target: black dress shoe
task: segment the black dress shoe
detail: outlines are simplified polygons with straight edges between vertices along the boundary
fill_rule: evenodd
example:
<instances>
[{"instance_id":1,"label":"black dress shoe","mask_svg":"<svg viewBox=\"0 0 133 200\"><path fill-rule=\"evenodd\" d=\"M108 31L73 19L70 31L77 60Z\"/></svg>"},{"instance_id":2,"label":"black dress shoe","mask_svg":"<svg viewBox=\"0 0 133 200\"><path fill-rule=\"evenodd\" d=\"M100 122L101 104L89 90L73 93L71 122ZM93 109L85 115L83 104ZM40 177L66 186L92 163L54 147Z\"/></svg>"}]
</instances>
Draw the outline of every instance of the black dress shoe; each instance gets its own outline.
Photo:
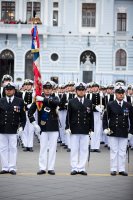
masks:
<instances>
[{"instance_id":1,"label":"black dress shoe","mask_svg":"<svg viewBox=\"0 0 133 200\"><path fill-rule=\"evenodd\" d=\"M53 170L48 170L48 174L53 175L55 175L55 171Z\"/></svg>"},{"instance_id":2,"label":"black dress shoe","mask_svg":"<svg viewBox=\"0 0 133 200\"><path fill-rule=\"evenodd\" d=\"M3 170L1 172L0 170L0 174L5 174L9 173L9 171Z\"/></svg>"},{"instance_id":3,"label":"black dress shoe","mask_svg":"<svg viewBox=\"0 0 133 200\"><path fill-rule=\"evenodd\" d=\"M75 170L74 170L69 174L73 175L77 175L79 173Z\"/></svg>"},{"instance_id":4,"label":"black dress shoe","mask_svg":"<svg viewBox=\"0 0 133 200\"><path fill-rule=\"evenodd\" d=\"M25 152L29 151L28 147L26 147L22 150Z\"/></svg>"},{"instance_id":5,"label":"black dress shoe","mask_svg":"<svg viewBox=\"0 0 133 200\"><path fill-rule=\"evenodd\" d=\"M62 142L63 141L58 140L60 141L58 141L56 142L61 144Z\"/></svg>"},{"instance_id":6,"label":"black dress shoe","mask_svg":"<svg viewBox=\"0 0 133 200\"><path fill-rule=\"evenodd\" d=\"M99 149L95 149L94 152L96 152L100 153L101 151Z\"/></svg>"},{"instance_id":7,"label":"black dress shoe","mask_svg":"<svg viewBox=\"0 0 133 200\"><path fill-rule=\"evenodd\" d=\"M117 172L116 171L112 171L110 174L110 175L115 176L117 175Z\"/></svg>"},{"instance_id":8,"label":"black dress shoe","mask_svg":"<svg viewBox=\"0 0 133 200\"><path fill-rule=\"evenodd\" d=\"M90 152L95 152L95 150L94 149L90 149Z\"/></svg>"},{"instance_id":9,"label":"black dress shoe","mask_svg":"<svg viewBox=\"0 0 133 200\"><path fill-rule=\"evenodd\" d=\"M127 176L128 176L128 173L124 171L122 171L118 173L120 174L118 175Z\"/></svg>"},{"instance_id":10,"label":"black dress shoe","mask_svg":"<svg viewBox=\"0 0 133 200\"><path fill-rule=\"evenodd\" d=\"M71 149L69 148L68 147L67 152L71 152Z\"/></svg>"},{"instance_id":11,"label":"black dress shoe","mask_svg":"<svg viewBox=\"0 0 133 200\"><path fill-rule=\"evenodd\" d=\"M81 172L78 172L78 174L85 175L86 177L87 173L88 172L83 171L79 171Z\"/></svg>"},{"instance_id":12,"label":"black dress shoe","mask_svg":"<svg viewBox=\"0 0 133 200\"><path fill-rule=\"evenodd\" d=\"M31 147L29 147L28 150L29 152L33 152L33 148Z\"/></svg>"},{"instance_id":13,"label":"black dress shoe","mask_svg":"<svg viewBox=\"0 0 133 200\"><path fill-rule=\"evenodd\" d=\"M11 170L9 173L12 175L16 175L16 171L15 170Z\"/></svg>"},{"instance_id":14,"label":"black dress shoe","mask_svg":"<svg viewBox=\"0 0 133 200\"><path fill-rule=\"evenodd\" d=\"M45 170L41 170L37 172L37 176L38 175L46 174L46 171Z\"/></svg>"}]
</instances>

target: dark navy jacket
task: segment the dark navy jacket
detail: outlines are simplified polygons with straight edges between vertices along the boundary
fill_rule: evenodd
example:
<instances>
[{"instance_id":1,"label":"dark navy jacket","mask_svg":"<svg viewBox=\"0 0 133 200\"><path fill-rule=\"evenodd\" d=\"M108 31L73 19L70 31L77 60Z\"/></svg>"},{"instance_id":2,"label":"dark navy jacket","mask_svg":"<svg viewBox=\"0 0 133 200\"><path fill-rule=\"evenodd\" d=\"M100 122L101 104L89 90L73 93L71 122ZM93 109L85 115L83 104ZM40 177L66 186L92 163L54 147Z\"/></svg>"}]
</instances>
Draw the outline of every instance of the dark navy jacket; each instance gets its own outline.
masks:
<instances>
[{"instance_id":1,"label":"dark navy jacket","mask_svg":"<svg viewBox=\"0 0 133 200\"><path fill-rule=\"evenodd\" d=\"M68 108L66 120L66 129L68 129L70 128L72 134L89 134L89 131L93 131L94 129L94 121L93 117L92 104L90 100L86 98L84 98L84 103L79 102L78 98L73 98L75 99L70 100L68 104Z\"/></svg>"},{"instance_id":2,"label":"dark navy jacket","mask_svg":"<svg viewBox=\"0 0 133 200\"><path fill-rule=\"evenodd\" d=\"M10 106L8 103L6 97L4 97L0 99L0 133L5 134L3 133L12 134L18 133L17 132L18 127L22 126L24 128L26 121L26 115L24 109L24 104L23 100L15 96Z\"/></svg>"},{"instance_id":3,"label":"dark navy jacket","mask_svg":"<svg viewBox=\"0 0 133 200\"><path fill-rule=\"evenodd\" d=\"M115 101L109 102L107 105L107 109L104 114L103 119L103 129L105 129L109 127L113 133L113 134L109 135L111 136L127 138L129 133L133 134L133 108L130 103L123 101L123 105L122 107L118 104L116 100Z\"/></svg>"},{"instance_id":4,"label":"dark navy jacket","mask_svg":"<svg viewBox=\"0 0 133 200\"><path fill-rule=\"evenodd\" d=\"M55 131L59 131L59 123L58 116L57 107L59 104L59 99L56 95L55 97L52 96L48 99L44 97L44 99L42 107L40 111L38 111L38 124L40 125L41 131L42 132L48 132ZM31 123L34 121L35 121L34 114L37 108L36 102L33 102L28 112L28 116ZM46 110L47 108L51 110L50 111L49 113L45 112L45 108Z\"/></svg>"}]
</instances>

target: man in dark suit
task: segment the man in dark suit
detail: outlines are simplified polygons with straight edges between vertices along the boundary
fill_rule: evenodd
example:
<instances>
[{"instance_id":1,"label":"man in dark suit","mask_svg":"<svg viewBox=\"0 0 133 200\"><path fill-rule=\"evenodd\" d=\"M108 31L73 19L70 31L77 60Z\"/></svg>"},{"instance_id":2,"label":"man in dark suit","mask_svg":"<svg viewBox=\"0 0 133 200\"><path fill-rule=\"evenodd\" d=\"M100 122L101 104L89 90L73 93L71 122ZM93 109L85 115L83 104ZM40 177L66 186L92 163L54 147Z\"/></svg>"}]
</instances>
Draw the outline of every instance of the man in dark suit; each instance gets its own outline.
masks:
<instances>
[{"instance_id":1,"label":"man in dark suit","mask_svg":"<svg viewBox=\"0 0 133 200\"><path fill-rule=\"evenodd\" d=\"M125 91L124 86L116 86L115 90L116 100L112 101L107 104L107 109L104 114L103 119L103 123L104 133L109 135L110 153L110 167L111 175L113 176L117 175L117 169L120 175L126 176L128 175L125 171L126 152L128 139L128 133L133 134L133 107L129 103L124 101L123 98L124 100Z\"/></svg>"},{"instance_id":2,"label":"man in dark suit","mask_svg":"<svg viewBox=\"0 0 133 200\"><path fill-rule=\"evenodd\" d=\"M36 101L42 101L42 107L40 111L38 111L38 125L36 122L34 116L34 114L37 108L36 102L32 103L32 104L28 112L28 116L30 121L33 125L35 129L36 134L38 134L41 130L40 141L40 147L39 162L39 166L40 170L37 172L37 176L38 175L46 174L46 167L48 170L48 174L52 175L56 175L54 170L56 155L57 141L59 133L58 115L57 111L57 107L59 104L59 98L56 96L53 97L52 94L53 86L51 82L50 81L46 81L43 85L43 92L44 96L38 96L36 97ZM49 150L49 155L48 152L48 148Z\"/></svg>"},{"instance_id":3,"label":"man in dark suit","mask_svg":"<svg viewBox=\"0 0 133 200\"><path fill-rule=\"evenodd\" d=\"M86 162L88 157L88 152L89 136L89 132L92 132L94 128L93 115L92 108L92 104L90 100L84 97L85 95L86 89L86 85L82 82L78 84L77 83L76 90L77 97L69 101L68 106L68 110L66 120L66 132L70 133L71 131L71 138L70 136L71 144L71 175L81 174L82 175L87 175L87 173L85 169Z\"/></svg>"},{"instance_id":4,"label":"man in dark suit","mask_svg":"<svg viewBox=\"0 0 133 200\"><path fill-rule=\"evenodd\" d=\"M8 82L4 88L4 89L6 97L1 98L0 101L0 154L1 158L2 170L0 173L1 174L9 173L13 175L16 175L16 168L17 150L17 133L20 134L24 128L26 121L26 117L24 109L24 104L23 100L19 98L14 96L15 92L15 87L14 83L10 82L9 84Z\"/></svg>"}]
</instances>

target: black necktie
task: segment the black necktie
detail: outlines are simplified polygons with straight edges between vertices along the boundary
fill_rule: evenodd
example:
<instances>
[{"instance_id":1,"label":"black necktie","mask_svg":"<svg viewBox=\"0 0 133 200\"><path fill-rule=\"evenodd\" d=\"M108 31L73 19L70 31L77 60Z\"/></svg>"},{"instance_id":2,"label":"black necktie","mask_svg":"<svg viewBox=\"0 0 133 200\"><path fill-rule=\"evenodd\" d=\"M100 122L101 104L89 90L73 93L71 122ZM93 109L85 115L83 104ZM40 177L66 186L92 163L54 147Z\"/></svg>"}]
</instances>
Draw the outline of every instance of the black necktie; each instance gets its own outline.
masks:
<instances>
[{"instance_id":1,"label":"black necktie","mask_svg":"<svg viewBox=\"0 0 133 200\"><path fill-rule=\"evenodd\" d=\"M82 98L80 98L80 102L82 103Z\"/></svg>"},{"instance_id":2,"label":"black necktie","mask_svg":"<svg viewBox=\"0 0 133 200\"><path fill-rule=\"evenodd\" d=\"M9 105L11 105L11 98L9 96Z\"/></svg>"},{"instance_id":3,"label":"black necktie","mask_svg":"<svg viewBox=\"0 0 133 200\"><path fill-rule=\"evenodd\" d=\"M119 102L120 107L121 106L121 102Z\"/></svg>"}]
</instances>

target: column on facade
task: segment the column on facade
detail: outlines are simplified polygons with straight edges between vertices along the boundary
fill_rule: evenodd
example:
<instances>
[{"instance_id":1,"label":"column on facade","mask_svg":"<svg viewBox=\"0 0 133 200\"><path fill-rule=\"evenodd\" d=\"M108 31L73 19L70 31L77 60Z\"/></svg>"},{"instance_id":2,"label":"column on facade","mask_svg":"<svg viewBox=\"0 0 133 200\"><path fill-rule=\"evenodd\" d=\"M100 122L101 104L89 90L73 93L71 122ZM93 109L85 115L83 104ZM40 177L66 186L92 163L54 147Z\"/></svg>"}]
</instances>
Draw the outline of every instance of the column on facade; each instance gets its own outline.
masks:
<instances>
[{"instance_id":1,"label":"column on facade","mask_svg":"<svg viewBox=\"0 0 133 200\"><path fill-rule=\"evenodd\" d=\"M23 0L18 0L20 1L16 1L16 12L17 10L16 15L16 19L19 20L23 21L24 20L23 17L23 11L24 13L23 4Z\"/></svg>"}]
</instances>

